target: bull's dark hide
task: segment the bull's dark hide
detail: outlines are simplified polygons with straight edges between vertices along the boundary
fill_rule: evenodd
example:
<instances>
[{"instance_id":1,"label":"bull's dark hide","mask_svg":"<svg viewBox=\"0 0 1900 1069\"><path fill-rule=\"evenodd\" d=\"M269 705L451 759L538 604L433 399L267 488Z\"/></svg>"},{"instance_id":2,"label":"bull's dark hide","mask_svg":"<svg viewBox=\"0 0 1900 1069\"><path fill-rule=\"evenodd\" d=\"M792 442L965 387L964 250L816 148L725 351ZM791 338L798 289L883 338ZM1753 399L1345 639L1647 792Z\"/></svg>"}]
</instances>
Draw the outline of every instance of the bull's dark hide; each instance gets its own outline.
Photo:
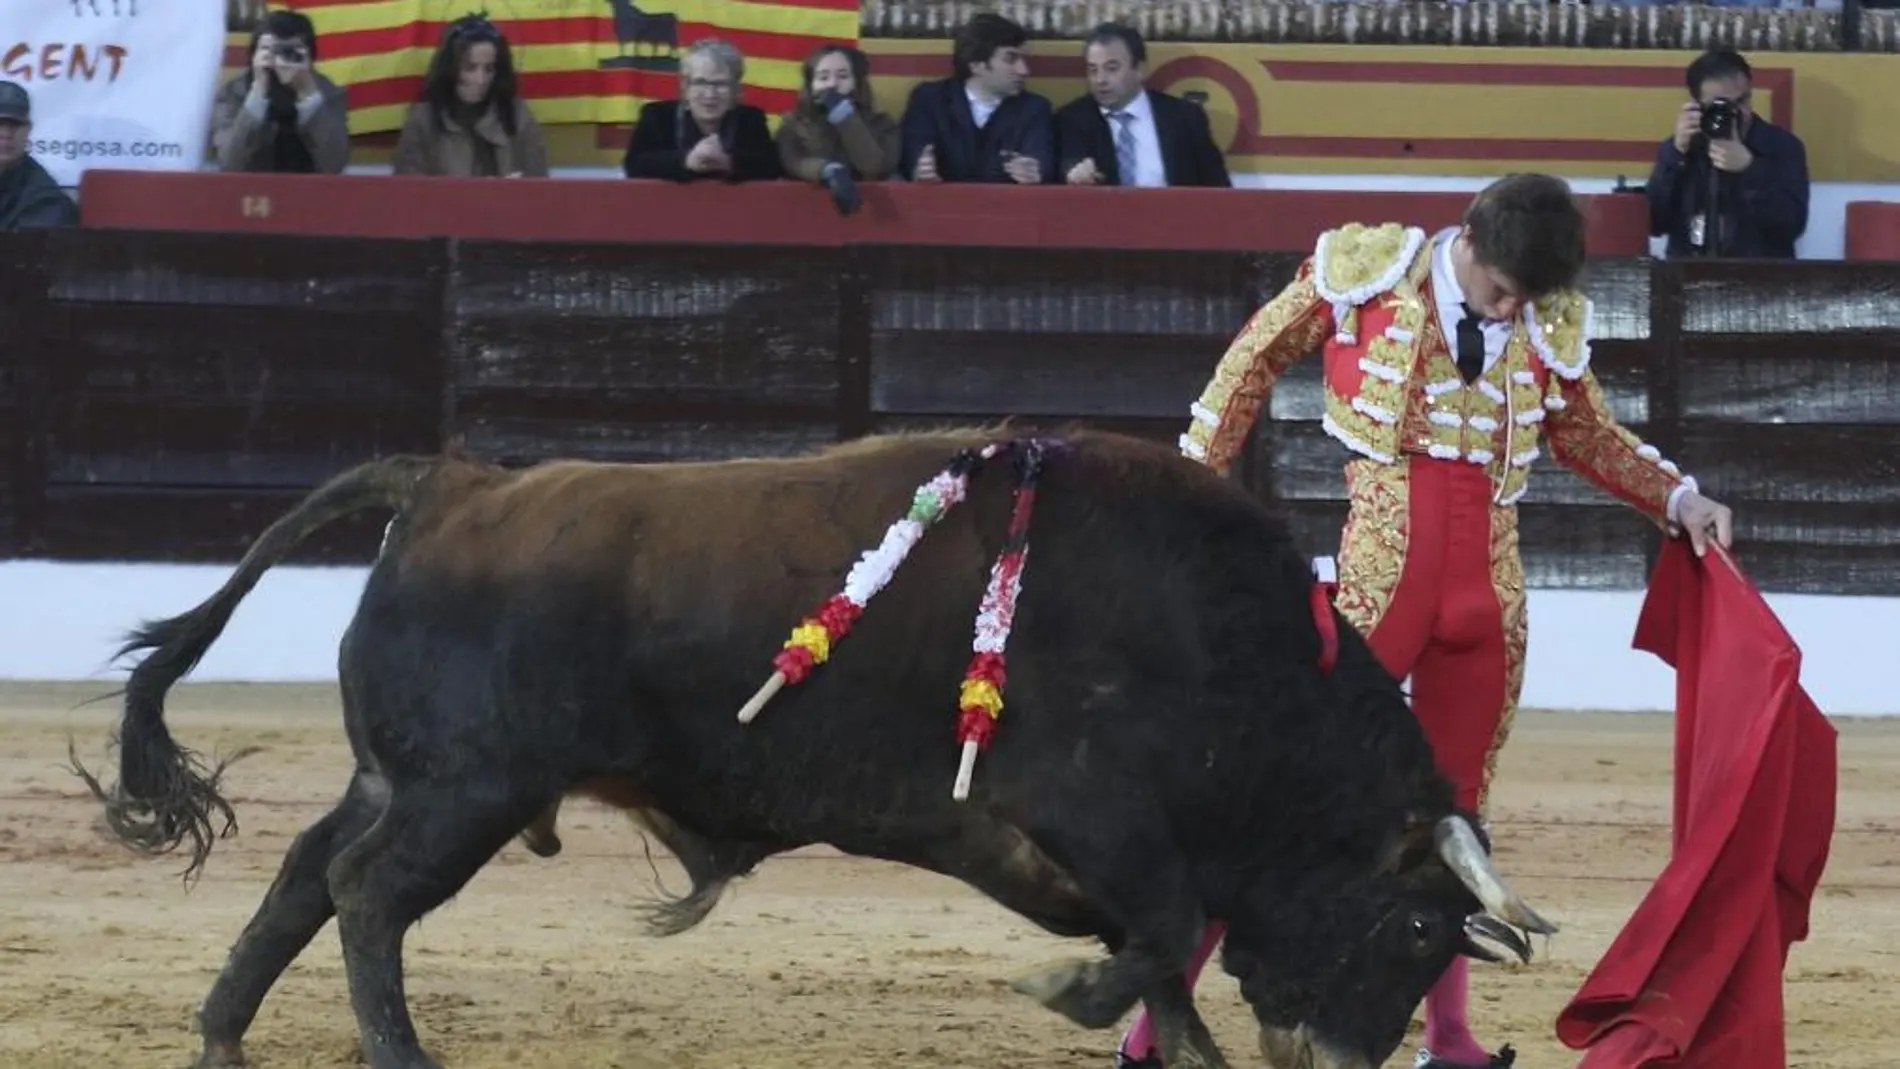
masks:
<instances>
[{"instance_id":1,"label":"bull's dark hide","mask_svg":"<svg viewBox=\"0 0 1900 1069\"><path fill-rule=\"evenodd\" d=\"M958 453L992 439L976 431L863 440L799 459L641 466L567 462L513 472L459 458L383 460L337 478L264 533L224 587L199 608L139 630L127 648L150 650L127 683L120 784L97 790L121 839L156 852L187 845L200 863L228 812L215 775L175 744L162 722L164 692L199 660L260 574L310 532L353 510L392 507L397 515L341 648L344 723L360 767L338 808L300 839L201 1012L208 1056L229 1057L275 976L335 910L366 1055L374 1069L426 1067L401 995L400 936L561 795L587 791L634 810L686 861L695 890L661 909L660 931L688 928L714 906L721 886L773 853L815 842L947 873L1054 932L1099 938L1113 957L1053 971L1024 988L1080 1024L1105 1028L1146 998L1169 1056L1219 1058L1180 986L1180 973L1210 916L1228 921L1226 961L1275 1044L1329 1067L1374 1066L1394 1049L1423 990L1468 943L1465 919L1485 899L1525 923L1543 923L1500 887L1465 824L1397 687L1353 630L1336 620L1337 660L1323 672L1306 555L1267 504L1154 443L1094 432L1068 434L1044 461L1009 655L1006 707L966 802L952 800L958 692L988 571L1005 541L1015 481L990 466L972 476L967 500L933 526L826 664L745 726L735 720L795 622L837 590L848 568L909 507L912 491Z\"/></svg>"}]
</instances>

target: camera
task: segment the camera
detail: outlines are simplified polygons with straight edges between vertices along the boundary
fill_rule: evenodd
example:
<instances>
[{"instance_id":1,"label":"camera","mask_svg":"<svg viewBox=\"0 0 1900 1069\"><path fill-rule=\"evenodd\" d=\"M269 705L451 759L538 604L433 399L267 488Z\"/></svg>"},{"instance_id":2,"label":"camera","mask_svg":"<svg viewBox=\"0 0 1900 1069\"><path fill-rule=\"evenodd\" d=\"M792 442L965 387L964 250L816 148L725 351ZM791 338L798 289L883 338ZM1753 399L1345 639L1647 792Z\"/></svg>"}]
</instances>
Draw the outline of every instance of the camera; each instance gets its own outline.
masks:
<instances>
[{"instance_id":1,"label":"camera","mask_svg":"<svg viewBox=\"0 0 1900 1069\"><path fill-rule=\"evenodd\" d=\"M1738 111L1731 100L1721 97L1715 97L1702 106L1700 117L1700 132L1711 141L1730 139L1734 137L1738 118Z\"/></svg>"},{"instance_id":2,"label":"camera","mask_svg":"<svg viewBox=\"0 0 1900 1069\"><path fill-rule=\"evenodd\" d=\"M308 55L307 50L301 42L295 41L290 41L273 44L272 53L275 58L295 63L307 63Z\"/></svg>"}]
</instances>

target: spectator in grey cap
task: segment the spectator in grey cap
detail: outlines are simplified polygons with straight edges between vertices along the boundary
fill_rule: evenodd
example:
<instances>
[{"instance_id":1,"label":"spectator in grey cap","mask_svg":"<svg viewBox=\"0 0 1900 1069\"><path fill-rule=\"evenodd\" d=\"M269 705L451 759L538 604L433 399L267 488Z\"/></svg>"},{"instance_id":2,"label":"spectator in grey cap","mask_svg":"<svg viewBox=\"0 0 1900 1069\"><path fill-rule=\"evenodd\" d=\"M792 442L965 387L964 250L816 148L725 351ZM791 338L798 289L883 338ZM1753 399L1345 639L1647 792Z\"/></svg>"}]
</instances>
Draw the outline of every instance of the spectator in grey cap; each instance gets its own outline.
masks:
<instances>
[{"instance_id":1,"label":"spectator in grey cap","mask_svg":"<svg viewBox=\"0 0 1900 1069\"><path fill-rule=\"evenodd\" d=\"M32 127L30 96L22 86L10 81L0 81L0 233L32 228L68 226L77 223L77 208L48 171L28 154Z\"/></svg>"}]
</instances>

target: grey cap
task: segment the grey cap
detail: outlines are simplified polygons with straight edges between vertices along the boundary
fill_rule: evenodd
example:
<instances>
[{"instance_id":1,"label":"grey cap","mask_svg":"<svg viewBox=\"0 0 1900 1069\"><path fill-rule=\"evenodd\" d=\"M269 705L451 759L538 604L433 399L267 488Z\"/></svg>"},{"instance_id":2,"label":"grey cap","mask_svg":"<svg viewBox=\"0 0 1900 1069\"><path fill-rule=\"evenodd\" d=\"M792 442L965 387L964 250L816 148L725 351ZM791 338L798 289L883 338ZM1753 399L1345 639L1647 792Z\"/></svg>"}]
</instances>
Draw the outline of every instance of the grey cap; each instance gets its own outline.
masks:
<instances>
[{"instance_id":1,"label":"grey cap","mask_svg":"<svg viewBox=\"0 0 1900 1069\"><path fill-rule=\"evenodd\" d=\"M12 81L0 81L0 121L30 122L30 96L24 87Z\"/></svg>"}]
</instances>

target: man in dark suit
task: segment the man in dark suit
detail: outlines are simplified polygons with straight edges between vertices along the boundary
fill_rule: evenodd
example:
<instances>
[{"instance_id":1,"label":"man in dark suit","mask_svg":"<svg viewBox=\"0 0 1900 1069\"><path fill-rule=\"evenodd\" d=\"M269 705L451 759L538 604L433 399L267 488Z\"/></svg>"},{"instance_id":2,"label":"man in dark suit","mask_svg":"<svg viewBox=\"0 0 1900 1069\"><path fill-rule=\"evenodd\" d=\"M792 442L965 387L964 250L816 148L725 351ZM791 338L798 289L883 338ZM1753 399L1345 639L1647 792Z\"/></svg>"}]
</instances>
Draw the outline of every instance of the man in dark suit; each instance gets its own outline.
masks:
<instances>
[{"instance_id":1,"label":"man in dark suit","mask_svg":"<svg viewBox=\"0 0 1900 1069\"><path fill-rule=\"evenodd\" d=\"M1752 110L1752 68L1740 54L1729 50L1711 50L1692 62L1685 73L1690 99L1680 106L1672 135L1660 142L1646 188L1653 236L1667 236L1666 257L1672 259L1695 256L1794 259L1796 242L1806 229L1809 214L1810 184L1805 145L1792 131L1770 123Z\"/></svg>"},{"instance_id":2,"label":"man in dark suit","mask_svg":"<svg viewBox=\"0 0 1900 1069\"><path fill-rule=\"evenodd\" d=\"M1084 39L1084 55L1089 93L1067 104L1056 113L1058 169L1065 182L1076 185L1231 186L1231 181L1202 107L1174 96L1145 88L1145 45L1136 29L1116 23L1102 23Z\"/></svg>"},{"instance_id":3,"label":"man in dark suit","mask_svg":"<svg viewBox=\"0 0 1900 1069\"><path fill-rule=\"evenodd\" d=\"M903 115L900 174L913 181L1044 183L1055 179L1051 105L1046 98L1023 89L1029 71L1025 53L1027 35L1020 25L998 14L977 13L958 32L953 51L953 77L919 84L912 91Z\"/></svg>"}]
</instances>

